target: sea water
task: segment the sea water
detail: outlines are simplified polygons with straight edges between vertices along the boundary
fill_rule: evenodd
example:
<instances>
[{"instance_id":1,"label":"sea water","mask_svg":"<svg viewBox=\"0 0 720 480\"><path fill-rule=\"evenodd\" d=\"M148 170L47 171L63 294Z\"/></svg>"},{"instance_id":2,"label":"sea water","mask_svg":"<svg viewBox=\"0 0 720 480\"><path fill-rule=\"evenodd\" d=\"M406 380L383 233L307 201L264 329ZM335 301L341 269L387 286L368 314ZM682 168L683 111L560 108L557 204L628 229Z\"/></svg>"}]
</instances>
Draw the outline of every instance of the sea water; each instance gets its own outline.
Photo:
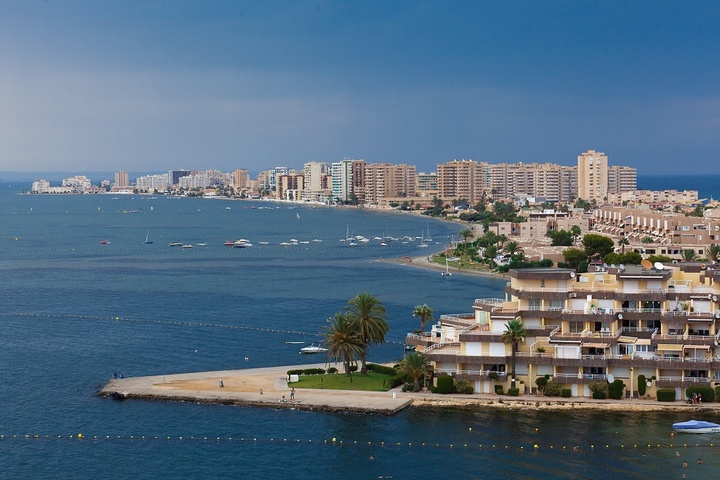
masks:
<instances>
[{"instance_id":1,"label":"sea water","mask_svg":"<svg viewBox=\"0 0 720 480\"><path fill-rule=\"evenodd\" d=\"M393 416L365 415L134 400L116 401L95 395L115 371L131 376L313 363L323 359L298 354L299 346L288 341L315 341L327 318L342 309L349 298L364 290L375 295L387 308L391 328L387 344L371 349L371 361L390 362L402 357L404 335L420 326L412 307L426 302L439 314L470 312L474 298L503 297L505 280L457 274L452 277L386 260L425 255L444 249L464 226L413 215L254 202L121 195L65 196L18 195L24 185L0 187L0 478L76 478L80 476L135 478L425 478L453 476L460 478L652 478L709 477L720 466L714 445L718 436L670 436L670 423L691 418L691 414L603 412L545 412L472 408L412 408ZM233 250L223 242L246 237L254 247ZM429 248L419 248L417 239L403 243L403 237L432 237ZM340 241L349 235L372 239L363 246ZM399 238L382 247L374 236ZM176 241L193 245L192 250L167 245ZM296 246L280 246L291 239L299 240Z\"/></svg>"}]
</instances>

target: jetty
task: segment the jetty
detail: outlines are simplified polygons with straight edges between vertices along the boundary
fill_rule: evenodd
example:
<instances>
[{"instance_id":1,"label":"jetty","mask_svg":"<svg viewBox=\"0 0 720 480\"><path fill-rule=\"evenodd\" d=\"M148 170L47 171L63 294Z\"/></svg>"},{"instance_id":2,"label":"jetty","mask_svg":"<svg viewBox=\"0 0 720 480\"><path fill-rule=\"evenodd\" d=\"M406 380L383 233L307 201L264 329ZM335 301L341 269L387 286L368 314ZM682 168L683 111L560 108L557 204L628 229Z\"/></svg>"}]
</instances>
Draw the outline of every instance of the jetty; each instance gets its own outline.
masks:
<instances>
[{"instance_id":1,"label":"jetty","mask_svg":"<svg viewBox=\"0 0 720 480\"><path fill-rule=\"evenodd\" d=\"M412 397L398 396L396 391L380 392L313 389L296 389L291 399L291 389L288 385L287 371L298 368L297 366L281 366L275 367L187 373L111 379L100 391L98 395L118 399L135 399L177 401L245 406L343 412L365 413L391 415L400 411L412 404ZM325 363L316 365L303 365L302 368L325 368Z\"/></svg>"}]
</instances>

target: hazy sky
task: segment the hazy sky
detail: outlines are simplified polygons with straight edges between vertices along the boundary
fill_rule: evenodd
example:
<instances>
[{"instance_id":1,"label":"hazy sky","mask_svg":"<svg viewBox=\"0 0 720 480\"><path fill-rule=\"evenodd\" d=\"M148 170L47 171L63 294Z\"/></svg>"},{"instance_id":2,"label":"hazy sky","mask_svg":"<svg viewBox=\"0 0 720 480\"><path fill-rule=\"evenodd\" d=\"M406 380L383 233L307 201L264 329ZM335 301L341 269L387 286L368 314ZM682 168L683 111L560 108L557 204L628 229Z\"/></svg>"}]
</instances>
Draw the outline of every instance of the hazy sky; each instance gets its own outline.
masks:
<instances>
[{"instance_id":1,"label":"hazy sky","mask_svg":"<svg viewBox=\"0 0 720 480\"><path fill-rule=\"evenodd\" d=\"M304 162L361 158L369 162L415 163L420 171L434 171L437 164L461 157L490 162L552 162L575 165L578 153L592 148L607 153L610 164L638 167L638 174L720 172L720 9L716 2L616 1L323 1L156 1L0 0L0 171L90 170L163 171L174 168L260 171L278 165L300 168Z\"/></svg>"}]
</instances>

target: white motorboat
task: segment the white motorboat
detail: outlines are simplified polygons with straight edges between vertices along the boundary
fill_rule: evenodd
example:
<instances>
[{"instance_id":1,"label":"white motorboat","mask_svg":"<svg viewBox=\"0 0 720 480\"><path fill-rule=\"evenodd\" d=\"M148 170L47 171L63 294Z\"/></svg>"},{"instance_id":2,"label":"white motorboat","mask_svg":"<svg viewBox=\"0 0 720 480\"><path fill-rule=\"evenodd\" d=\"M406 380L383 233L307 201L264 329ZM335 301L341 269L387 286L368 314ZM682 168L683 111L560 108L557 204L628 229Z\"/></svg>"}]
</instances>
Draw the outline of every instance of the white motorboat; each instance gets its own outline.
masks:
<instances>
[{"instance_id":1,"label":"white motorboat","mask_svg":"<svg viewBox=\"0 0 720 480\"><path fill-rule=\"evenodd\" d=\"M715 423L705 421L689 420L690 421L674 423L673 428L676 432L685 433L720 433L720 425Z\"/></svg>"},{"instance_id":2,"label":"white motorboat","mask_svg":"<svg viewBox=\"0 0 720 480\"><path fill-rule=\"evenodd\" d=\"M446 264L446 269L443 273L442 271L441 274L443 276L451 276L452 274L449 270L448 258L446 257L445 256Z\"/></svg>"},{"instance_id":3,"label":"white motorboat","mask_svg":"<svg viewBox=\"0 0 720 480\"><path fill-rule=\"evenodd\" d=\"M323 347L321 342L313 342L312 344L306 347L301 348L300 351L301 354L311 354L327 352L328 350L327 348Z\"/></svg>"}]
</instances>

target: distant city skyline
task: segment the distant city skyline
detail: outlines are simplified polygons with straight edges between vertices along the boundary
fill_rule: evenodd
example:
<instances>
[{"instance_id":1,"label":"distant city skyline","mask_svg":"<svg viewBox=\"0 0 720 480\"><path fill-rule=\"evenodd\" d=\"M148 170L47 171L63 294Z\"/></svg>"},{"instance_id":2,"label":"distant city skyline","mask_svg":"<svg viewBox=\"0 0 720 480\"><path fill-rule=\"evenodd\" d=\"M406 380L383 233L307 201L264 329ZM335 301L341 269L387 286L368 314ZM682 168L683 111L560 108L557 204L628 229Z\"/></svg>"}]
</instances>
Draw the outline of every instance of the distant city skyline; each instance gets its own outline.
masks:
<instances>
[{"instance_id":1,"label":"distant city skyline","mask_svg":"<svg viewBox=\"0 0 720 480\"><path fill-rule=\"evenodd\" d=\"M308 162L333 162L355 157L371 163L412 163L420 171L435 171L438 164L459 158L494 163L552 163L575 166L578 154L591 149L606 153L611 164L635 167L639 175L712 173L720 145L717 84L720 12L712 2L474 2L388 2L278 1L138 2L82 1L19 2L0 0L0 164L0 172L162 172L177 168L264 171L280 165L297 168Z\"/></svg>"}]
</instances>

